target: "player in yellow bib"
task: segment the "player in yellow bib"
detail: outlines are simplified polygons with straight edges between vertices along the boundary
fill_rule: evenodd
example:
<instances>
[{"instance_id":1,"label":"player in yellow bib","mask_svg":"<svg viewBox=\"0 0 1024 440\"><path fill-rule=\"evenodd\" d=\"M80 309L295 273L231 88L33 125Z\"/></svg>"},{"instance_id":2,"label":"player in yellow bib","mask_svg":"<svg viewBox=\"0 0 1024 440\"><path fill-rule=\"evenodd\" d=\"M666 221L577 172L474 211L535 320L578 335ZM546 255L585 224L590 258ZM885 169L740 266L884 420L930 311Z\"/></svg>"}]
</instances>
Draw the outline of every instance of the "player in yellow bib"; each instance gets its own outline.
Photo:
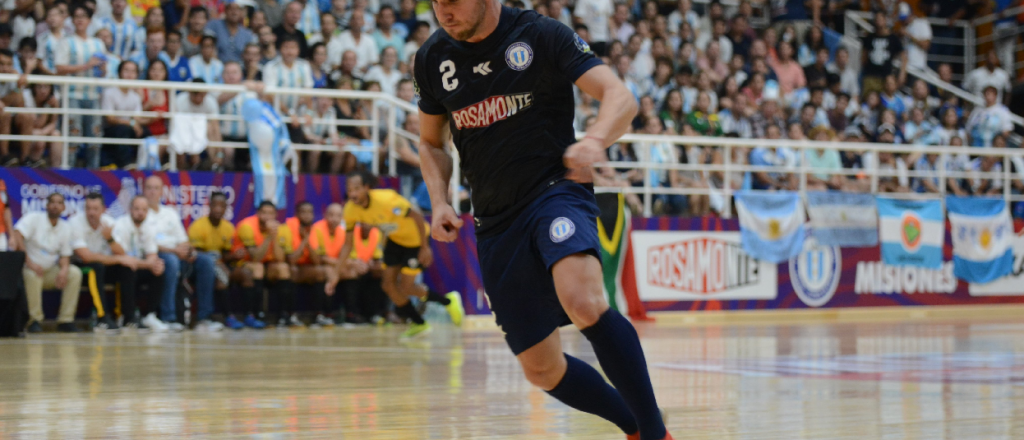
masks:
<instances>
[{"instance_id":1,"label":"player in yellow bib","mask_svg":"<svg viewBox=\"0 0 1024 440\"><path fill-rule=\"evenodd\" d=\"M349 198L344 207L344 219L348 229L342 255L348 255L352 249L352 228L360 223L377 227L387 236L383 254L384 269L382 288L395 305L396 312L400 317L413 321L410 327L402 336L403 340L429 333L431 329L408 299L414 296L423 300L438 302L445 306L455 325L460 325L464 314L460 294L454 291L443 295L415 282L416 276L434 260L428 241L428 226L422 214L411 207L410 203L395 191L388 189L372 189L376 182L375 176L368 172L362 171L347 175L346 188ZM324 289L331 295L338 281L337 275L330 277Z\"/></svg>"}]
</instances>

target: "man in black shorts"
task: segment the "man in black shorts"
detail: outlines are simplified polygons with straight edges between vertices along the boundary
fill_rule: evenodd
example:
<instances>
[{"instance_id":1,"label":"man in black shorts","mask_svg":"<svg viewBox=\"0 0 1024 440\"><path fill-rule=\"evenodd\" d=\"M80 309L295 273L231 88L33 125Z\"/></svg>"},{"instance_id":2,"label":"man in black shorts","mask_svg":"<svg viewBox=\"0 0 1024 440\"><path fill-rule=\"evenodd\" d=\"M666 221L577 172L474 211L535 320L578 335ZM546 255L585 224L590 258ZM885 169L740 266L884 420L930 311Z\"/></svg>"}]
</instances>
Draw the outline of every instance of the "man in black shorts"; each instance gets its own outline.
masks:
<instances>
[{"instance_id":1,"label":"man in black shorts","mask_svg":"<svg viewBox=\"0 0 1024 440\"><path fill-rule=\"evenodd\" d=\"M435 240L453 242L462 224L447 198L453 162L443 146L450 129L461 158L461 171L470 183L482 277L489 301L509 346L520 362L528 380L568 406L612 420L631 439L656 440L669 438L655 398L639 338L631 323L607 305L603 292L596 223L598 212L591 182L591 164L608 160L604 149L626 132L637 110L635 99L610 69L600 63L584 40L563 24L530 11L505 8L493 0L434 0L432 5L441 27L418 51L414 64L421 120L420 151L422 170L433 208L431 232ZM562 351L558 327L574 323L590 341L604 372L616 388L609 386L595 369ZM597 120L584 139L576 143L572 124L574 115L573 84L602 103Z\"/></svg>"}]
</instances>

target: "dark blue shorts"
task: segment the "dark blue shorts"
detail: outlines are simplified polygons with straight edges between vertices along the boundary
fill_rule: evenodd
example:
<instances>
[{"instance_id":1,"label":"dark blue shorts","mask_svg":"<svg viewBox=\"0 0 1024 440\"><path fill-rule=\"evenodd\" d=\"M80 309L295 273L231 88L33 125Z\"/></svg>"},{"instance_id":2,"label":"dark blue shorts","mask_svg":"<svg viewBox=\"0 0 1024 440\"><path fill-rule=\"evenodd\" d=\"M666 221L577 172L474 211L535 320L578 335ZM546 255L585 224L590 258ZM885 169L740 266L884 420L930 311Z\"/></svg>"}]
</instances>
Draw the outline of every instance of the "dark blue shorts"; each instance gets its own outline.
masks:
<instances>
[{"instance_id":1,"label":"dark blue shorts","mask_svg":"<svg viewBox=\"0 0 1024 440\"><path fill-rule=\"evenodd\" d=\"M599 213L593 193L582 185L567 181L560 182L544 192L521 212L508 229L495 235L479 239L477 244L484 287L492 310L510 348L517 355L545 339L559 327L572 324L557 297L550 267L563 258L578 253L588 253L600 259L596 220Z\"/></svg>"}]
</instances>

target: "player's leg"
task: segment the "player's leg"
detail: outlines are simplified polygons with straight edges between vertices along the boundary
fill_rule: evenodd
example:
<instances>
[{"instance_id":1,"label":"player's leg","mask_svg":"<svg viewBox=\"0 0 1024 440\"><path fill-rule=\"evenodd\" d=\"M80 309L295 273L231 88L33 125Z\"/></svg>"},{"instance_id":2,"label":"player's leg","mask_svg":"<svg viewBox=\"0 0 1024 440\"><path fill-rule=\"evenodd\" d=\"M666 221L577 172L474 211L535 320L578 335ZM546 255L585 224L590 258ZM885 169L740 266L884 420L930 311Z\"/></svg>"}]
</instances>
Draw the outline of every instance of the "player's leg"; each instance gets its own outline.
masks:
<instances>
[{"instance_id":1,"label":"player's leg","mask_svg":"<svg viewBox=\"0 0 1024 440\"><path fill-rule=\"evenodd\" d=\"M625 401L635 418L640 432L640 438L653 440L665 438L666 431L652 387L643 350L636 332L631 323L616 311L609 308L603 293L601 264L592 254L578 253L562 258L552 266L552 274L559 300L569 317L591 343L604 372Z\"/></svg>"},{"instance_id":2,"label":"player's leg","mask_svg":"<svg viewBox=\"0 0 1024 440\"><path fill-rule=\"evenodd\" d=\"M416 277L422 271L418 269L402 268L398 280L398 290L403 293L406 297L416 297L424 301L429 301L436 302L446 307L454 325L461 325L464 312L458 292L450 292L447 294L441 294L424 285L416 283Z\"/></svg>"},{"instance_id":3,"label":"player's leg","mask_svg":"<svg viewBox=\"0 0 1024 440\"><path fill-rule=\"evenodd\" d=\"M263 312L264 294L264 267L262 263L247 262L242 266L235 269L232 273L231 279L242 287L242 312L244 316L243 320L243 324L248 327L256 329L263 329L267 325L261 320Z\"/></svg>"},{"instance_id":4,"label":"player's leg","mask_svg":"<svg viewBox=\"0 0 1024 440\"><path fill-rule=\"evenodd\" d=\"M558 329L544 340L520 353L517 358L521 365L527 380L558 400L575 409L601 417L617 425L624 433L633 434L637 432L636 421L620 394L603 379L598 371L586 363L563 352Z\"/></svg>"},{"instance_id":5,"label":"player's leg","mask_svg":"<svg viewBox=\"0 0 1024 440\"><path fill-rule=\"evenodd\" d=\"M330 311L328 306L329 302L324 287L326 276L325 266L312 264L301 264L292 266L293 282L297 285L312 285L312 307L315 314L313 323L323 326L329 326L334 325L334 321L328 317Z\"/></svg>"},{"instance_id":6,"label":"player's leg","mask_svg":"<svg viewBox=\"0 0 1024 440\"><path fill-rule=\"evenodd\" d=\"M407 295L399 290L398 285L398 280L401 274L401 267L397 266L387 266L384 271L381 283L381 287L395 305L395 311L398 316L412 322L409 328L402 334L402 338L409 338L425 334L429 332L430 328L412 303Z\"/></svg>"},{"instance_id":7,"label":"player's leg","mask_svg":"<svg viewBox=\"0 0 1024 440\"><path fill-rule=\"evenodd\" d=\"M277 305L278 317L278 326L291 326L300 327L304 325L295 314L295 289L291 277L291 273L289 265L284 262L271 262L266 265L266 274L272 297Z\"/></svg>"}]
</instances>

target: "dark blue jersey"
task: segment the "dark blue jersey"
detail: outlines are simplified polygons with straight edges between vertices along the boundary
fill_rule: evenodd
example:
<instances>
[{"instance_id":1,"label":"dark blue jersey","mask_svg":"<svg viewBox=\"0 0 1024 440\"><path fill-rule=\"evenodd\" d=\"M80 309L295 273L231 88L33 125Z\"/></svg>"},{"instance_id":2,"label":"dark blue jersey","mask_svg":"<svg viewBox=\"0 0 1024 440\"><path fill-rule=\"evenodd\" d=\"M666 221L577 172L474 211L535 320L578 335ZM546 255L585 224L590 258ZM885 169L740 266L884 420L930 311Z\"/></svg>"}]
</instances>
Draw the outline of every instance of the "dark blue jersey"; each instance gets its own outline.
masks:
<instances>
[{"instance_id":1,"label":"dark blue jersey","mask_svg":"<svg viewBox=\"0 0 1024 440\"><path fill-rule=\"evenodd\" d=\"M519 211L553 182L562 179L566 172L562 157L567 147L575 142L573 123L575 106L572 85L585 72L601 63L583 40L564 24L533 12L503 7L497 29L482 41L474 43L455 41L442 28L434 33L416 53L414 75L420 99L419 108L428 114L449 116L449 123L461 160L461 171L470 184L472 201L477 219L493 219L478 227L478 232L507 225Z\"/></svg>"}]
</instances>

